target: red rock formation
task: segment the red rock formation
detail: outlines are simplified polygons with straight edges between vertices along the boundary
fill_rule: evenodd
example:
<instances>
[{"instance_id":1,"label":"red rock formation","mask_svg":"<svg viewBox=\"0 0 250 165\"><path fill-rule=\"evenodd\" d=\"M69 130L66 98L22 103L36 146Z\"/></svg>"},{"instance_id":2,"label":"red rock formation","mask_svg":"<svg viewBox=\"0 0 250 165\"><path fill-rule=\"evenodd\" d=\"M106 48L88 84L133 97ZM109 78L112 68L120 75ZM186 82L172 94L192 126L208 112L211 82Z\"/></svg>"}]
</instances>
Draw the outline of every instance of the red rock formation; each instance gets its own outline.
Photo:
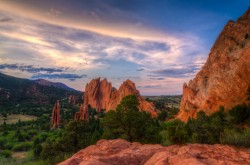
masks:
<instances>
[{"instance_id":1,"label":"red rock formation","mask_svg":"<svg viewBox=\"0 0 250 165\"><path fill-rule=\"evenodd\" d=\"M75 105L76 104L76 100L77 100L76 96L72 95L70 95L68 99L68 103L71 104Z\"/></svg>"},{"instance_id":2,"label":"red rock formation","mask_svg":"<svg viewBox=\"0 0 250 165\"><path fill-rule=\"evenodd\" d=\"M249 85L250 87L250 7L247 12L235 22L229 21L226 25L213 46L206 62L202 68L197 74L195 78L183 86L183 97L181 102L180 111L177 117L184 121L187 121L189 117L196 117L197 111L203 110L208 115L218 110L220 106L224 106L226 110L230 109L236 105L246 101L246 92Z\"/></svg>"},{"instance_id":3,"label":"red rock formation","mask_svg":"<svg viewBox=\"0 0 250 165\"><path fill-rule=\"evenodd\" d=\"M80 111L75 113L75 119L76 121L85 120L89 120L88 106L84 106L83 103L80 107Z\"/></svg>"},{"instance_id":4,"label":"red rock formation","mask_svg":"<svg viewBox=\"0 0 250 165\"><path fill-rule=\"evenodd\" d=\"M143 110L148 112L152 114L152 116L156 116L157 115L156 110L153 104L146 101L144 99L136 88L134 83L130 80L126 80L119 88L118 90L117 90L111 86L113 85L106 80L107 79L100 80L100 78L98 78L90 81L86 86L84 96L84 101L83 106L86 107L90 104L91 108L95 108L99 113L101 109L106 110L115 110L118 104L119 104L123 97L133 94L136 95L139 101L139 106L140 110Z\"/></svg>"},{"instance_id":5,"label":"red rock formation","mask_svg":"<svg viewBox=\"0 0 250 165\"><path fill-rule=\"evenodd\" d=\"M107 79L100 80L100 78L99 78L91 80L85 87L84 100L84 106L88 106L89 105L93 108L95 108L99 113L101 109L107 109L108 105L109 104L112 92L112 84L107 81Z\"/></svg>"},{"instance_id":6,"label":"red rock formation","mask_svg":"<svg viewBox=\"0 0 250 165\"><path fill-rule=\"evenodd\" d=\"M59 127L60 123L60 104L58 99L54 106L52 113L51 126L51 128L55 128Z\"/></svg>"},{"instance_id":7,"label":"red rock formation","mask_svg":"<svg viewBox=\"0 0 250 165\"><path fill-rule=\"evenodd\" d=\"M80 112L75 112L74 120L76 121L80 121Z\"/></svg>"},{"instance_id":8,"label":"red rock formation","mask_svg":"<svg viewBox=\"0 0 250 165\"><path fill-rule=\"evenodd\" d=\"M93 145L86 148L73 155L72 157L58 164L61 165L107 165L105 164L114 165L156 165L220 165L224 165L228 164L237 165L245 165L250 164L250 149L240 149L233 147L218 144L214 145L196 144L189 144L184 146L176 145L165 147L158 145L143 145L139 143L132 143L119 139L114 140L102 140L98 141L96 145Z\"/></svg>"}]
</instances>

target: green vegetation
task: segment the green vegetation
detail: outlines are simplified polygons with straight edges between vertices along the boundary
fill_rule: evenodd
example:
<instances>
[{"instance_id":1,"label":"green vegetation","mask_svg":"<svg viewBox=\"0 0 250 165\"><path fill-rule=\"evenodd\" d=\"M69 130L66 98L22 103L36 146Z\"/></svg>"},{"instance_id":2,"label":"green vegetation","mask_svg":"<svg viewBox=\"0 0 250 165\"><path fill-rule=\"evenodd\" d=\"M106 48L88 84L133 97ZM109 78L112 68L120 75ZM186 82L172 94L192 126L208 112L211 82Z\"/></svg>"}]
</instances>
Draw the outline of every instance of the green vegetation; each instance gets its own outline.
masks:
<instances>
[{"instance_id":1,"label":"green vegetation","mask_svg":"<svg viewBox=\"0 0 250 165\"><path fill-rule=\"evenodd\" d=\"M175 117L175 116L179 111L180 104L181 98L181 96L148 96L146 97L147 101L153 102L157 110L160 110L160 114L159 112L157 119L161 121L163 121L171 119Z\"/></svg>"},{"instance_id":2,"label":"green vegetation","mask_svg":"<svg viewBox=\"0 0 250 165\"><path fill-rule=\"evenodd\" d=\"M116 111L108 111L102 121L104 132L102 137L105 139L111 139L122 138L127 140L131 142L136 141L144 143L158 143L159 141L159 124L157 120L152 118L150 114L145 112L140 112L138 107L139 103L136 96L132 95L126 97L124 97L120 104L118 106L116 110Z\"/></svg>"},{"instance_id":3,"label":"green vegetation","mask_svg":"<svg viewBox=\"0 0 250 165\"><path fill-rule=\"evenodd\" d=\"M250 130L249 128L250 124L249 119L250 121L250 107L248 107L244 104L238 105L233 108L225 114L223 106L218 111L209 116L207 116L203 111L197 112L197 119L189 119L187 123L182 122L179 120L175 120L168 122L164 122L163 125L164 126L162 132L160 133L162 137L162 144L167 145L175 144L196 143L215 144L217 143L233 145L243 147L250 147Z\"/></svg>"},{"instance_id":4,"label":"green vegetation","mask_svg":"<svg viewBox=\"0 0 250 165\"><path fill-rule=\"evenodd\" d=\"M82 98L82 92L70 90L65 89L52 86L41 85L31 80L18 78L10 76L0 73L0 114L3 118L10 114L18 114L29 115L39 117L45 114L51 114L51 111L56 100L60 100L62 103L62 107L66 108L69 106L68 102L68 98L71 94L78 98ZM83 100L78 101L81 103Z\"/></svg>"},{"instance_id":5,"label":"green vegetation","mask_svg":"<svg viewBox=\"0 0 250 165\"><path fill-rule=\"evenodd\" d=\"M179 96L171 98L170 96L162 98L148 98L148 101L154 102L160 112L157 118L152 118L151 115L144 111L139 111L137 96L131 95L124 98L115 110L111 110L105 113L102 111L99 113L94 109L89 108L90 120L77 122L73 121L75 111L79 111L79 106L67 104L67 100L61 100L61 115L62 121L60 129L50 129L50 114L53 107L45 108L41 115L31 120L26 121L21 119L14 122L7 122L14 116L22 117L27 115L2 113L2 118L3 123L0 127L0 164L5 164L10 165L15 164L42 165L55 164L66 159L81 149L96 143L99 139L112 139L121 138L133 142L148 143L152 144L159 143L163 145L194 143L217 144L216 143L232 145L242 147L250 147L250 107L245 104L238 105L225 113L223 106L216 112L208 116L203 111L197 112L197 119L189 119L187 123L172 119L177 112L175 106L169 103L178 104Z\"/></svg>"}]
</instances>

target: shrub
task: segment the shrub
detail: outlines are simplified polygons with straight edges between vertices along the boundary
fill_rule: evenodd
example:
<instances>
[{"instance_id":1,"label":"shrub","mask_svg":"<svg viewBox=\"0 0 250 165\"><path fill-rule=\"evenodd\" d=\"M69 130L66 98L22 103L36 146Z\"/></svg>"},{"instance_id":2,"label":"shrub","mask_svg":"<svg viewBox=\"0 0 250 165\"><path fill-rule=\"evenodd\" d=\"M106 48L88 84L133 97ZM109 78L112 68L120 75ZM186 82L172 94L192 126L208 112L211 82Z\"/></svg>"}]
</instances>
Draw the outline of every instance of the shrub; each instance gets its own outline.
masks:
<instances>
[{"instance_id":1,"label":"shrub","mask_svg":"<svg viewBox=\"0 0 250 165\"><path fill-rule=\"evenodd\" d=\"M6 144L5 142L4 149L12 150L12 149L14 145L14 143L12 142L7 142Z\"/></svg>"},{"instance_id":2,"label":"shrub","mask_svg":"<svg viewBox=\"0 0 250 165\"><path fill-rule=\"evenodd\" d=\"M11 157L12 154L10 150L4 150L0 152L0 155L7 158Z\"/></svg>"},{"instance_id":3,"label":"shrub","mask_svg":"<svg viewBox=\"0 0 250 165\"><path fill-rule=\"evenodd\" d=\"M227 130L229 129L224 130L224 133L222 137L222 144L226 144L238 146L245 147L250 147L250 129L248 129L250 128L246 129L242 132L239 132L235 130Z\"/></svg>"},{"instance_id":4,"label":"shrub","mask_svg":"<svg viewBox=\"0 0 250 165\"><path fill-rule=\"evenodd\" d=\"M12 150L15 151L27 151L32 147L32 143L30 142L22 142L24 143L19 143L15 145L14 145Z\"/></svg>"},{"instance_id":5,"label":"shrub","mask_svg":"<svg viewBox=\"0 0 250 165\"><path fill-rule=\"evenodd\" d=\"M231 118L231 122L235 124L240 124L245 122L250 116L250 109L245 105L247 104L241 104L243 105L238 105L232 108L229 112L229 114Z\"/></svg>"}]
</instances>

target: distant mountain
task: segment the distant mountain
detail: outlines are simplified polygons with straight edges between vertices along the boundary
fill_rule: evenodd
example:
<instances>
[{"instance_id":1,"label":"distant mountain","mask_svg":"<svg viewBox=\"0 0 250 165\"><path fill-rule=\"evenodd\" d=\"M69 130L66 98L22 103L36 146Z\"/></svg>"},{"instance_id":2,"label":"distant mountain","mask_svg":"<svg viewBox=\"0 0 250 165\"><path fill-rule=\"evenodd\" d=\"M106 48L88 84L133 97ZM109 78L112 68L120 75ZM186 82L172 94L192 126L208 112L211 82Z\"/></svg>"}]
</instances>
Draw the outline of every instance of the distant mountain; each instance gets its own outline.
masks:
<instances>
[{"instance_id":1,"label":"distant mountain","mask_svg":"<svg viewBox=\"0 0 250 165\"><path fill-rule=\"evenodd\" d=\"M69 87L66 85L62 83L58 82L53 82L43 79L38 79L33 81L41 85L47 86L51 86L64 89L73 91L77 91L76 90L70 87Z\"/></svg>"},{"instance_id":2,"label":"distant mountain","mask_svg":"<svg viewBox=\"0 0 250 165\"><path fill-rule=\"evenodd\" d=\"M56 100L66 100L70 97L69 96L73 95L81 99L83 94L82 92L78 91L75 90L61 83L55 83L45 80L35 80L37 81L14 77L0 73L0 109L6 108L6 107L23 105L25 104L38 106L39 105L53 105Z\"/></svg>"}]
</instances>

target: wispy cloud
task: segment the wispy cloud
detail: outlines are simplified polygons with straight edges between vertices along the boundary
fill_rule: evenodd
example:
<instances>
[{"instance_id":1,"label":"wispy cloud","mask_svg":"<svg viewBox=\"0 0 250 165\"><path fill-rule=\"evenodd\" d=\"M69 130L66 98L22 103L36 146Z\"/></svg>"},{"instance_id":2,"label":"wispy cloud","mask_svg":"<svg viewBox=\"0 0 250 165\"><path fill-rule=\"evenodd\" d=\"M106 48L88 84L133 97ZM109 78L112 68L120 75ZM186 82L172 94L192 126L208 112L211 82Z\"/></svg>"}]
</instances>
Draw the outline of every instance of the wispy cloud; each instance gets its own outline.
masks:
<instances>
[{"instance_id":1,"label":"wispy cloud","mask_svg":"<svg viewBox=\"0 0 250 165\"><path fill-rule=\"evenodd\" d=\"M59 72L63 72L68 70L68 68L48 68L40 67L36 67L32 65L15 64L0 64L0 70L6 69L15 70L23 71L31 73L37 73L41 72L50 73Z\"/></svg>"},{"instance_id":2,"label":"wispy cloud","mask_svg":"<svg viewBox=\"0 0 250 165\"><path fill-rule=\"evenodd\" d=\"M34 75L30 78L35 79L42 79L46 78L51 79L66 79L72 81L76 81L74 80L79 79L87 77L87 75L83 75L71 74L61 73L59 74L40 74Z\"/></svg>"},{"instance_id":3,"label":"wispy cloud","mask_svg":"<svg viewBox=\"0 0 250 165\"><path fill-rule=\"evenodd\" d=\"M193 64L175 65L169 68L157 70L155 70L151 72L153 74L149 74L148 77L157 77L161 76L177 78L189 77L193 77L200 69L203 64L201 63L195 63Z\"/></svg>"},{"instance_id":4,"label":"wispy cloud","mask_svg":"<svg viewBox=\"0 0 250 165\"><path fill-rule=\"evenodd\" d=\"M161 88L161 86L157 85L148 85L144 86L138 86L138 88Z\"/></svg>"},{"instance_id":5,"label":"wispy cloud","mask_svg":"<svg viewBox=\"0 0 250 165\"><path fill-rule=\"evenodd\" d=\"M146 69L141 68L143 69L138 69L135 71L144 71Z\"/></svg>"}]
</instances>

